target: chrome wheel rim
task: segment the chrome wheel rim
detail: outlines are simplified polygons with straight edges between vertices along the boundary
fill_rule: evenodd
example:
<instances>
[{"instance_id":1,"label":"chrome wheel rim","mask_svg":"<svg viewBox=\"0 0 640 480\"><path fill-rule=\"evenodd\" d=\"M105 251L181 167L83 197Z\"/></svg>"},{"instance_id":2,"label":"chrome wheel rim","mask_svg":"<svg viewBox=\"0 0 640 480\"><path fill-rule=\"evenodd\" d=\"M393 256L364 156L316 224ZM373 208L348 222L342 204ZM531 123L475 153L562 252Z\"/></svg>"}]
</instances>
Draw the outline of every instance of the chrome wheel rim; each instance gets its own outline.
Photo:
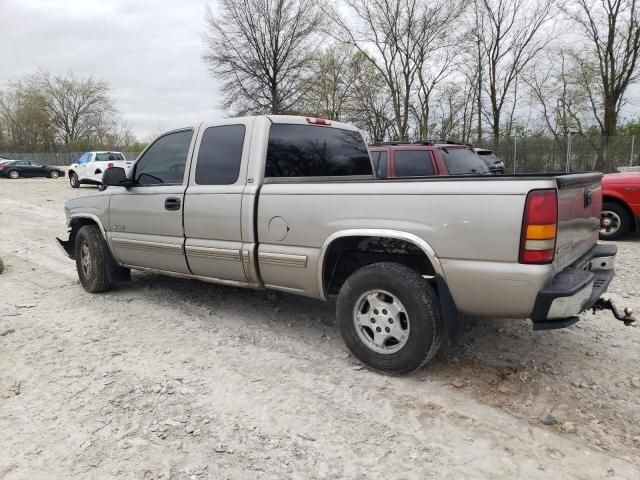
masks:
<instances>
[{"instance_id":1,"label":"chrome wheel rim","mask_svg":"<svg viewBox=\"0 0 640 480\"><path fill-rule=\"evenodd\" d=\"M13 172L10 172L9 177L13 179L17 179L19 177L19 173L15 171L11 171Z\"/></svg>"},{"instance_id":2,"label":"chrome wheel rim","mask_svg":"<svg viewBox=\"0 0 640 480\"><path fill-rule=\"evenodd\" d=\"M382 354L392 354L397 352L405 346L408 340L410 331L410 321L405 308L398 298L387 291L377 289L368 291L359 297L353 312L353 319L355 328L360 339L369 349Z\"/></svg>"},{"instance_id":3,"label":"chrome wheel rim","mask_svg":"<svg viewBox=\"0 0 640 480\"><path fill-rule=\"evenodd\" d=\"M86 241L81 244L81 256L80 261L83 273L85 277L88 277L91 269L91 255L89 247Z\"/></svg>"},{"instance_id":4,"label":"chrome wheel rim","mask_svg":"<svg viewBox=\"0 0 640 480\"><path fill-rule=\"evenodd\" d=\"M58 172L54 171L52 173L51 171L50 177L53 179L57 179L59 176Z\"/></svg>"},{"instance_id":5,"label":"chrome wheel rim","mask_svg":"<svg viewBox=\"0 0 640 480\"><path fill-rule=\"evenodd\" d=\"M620 216L616 213L612 211L602 211L601 215L600 230L601 235L606 236L610 236L615 234L620 229L622 222Z\"/></svg>"}]
</instances>

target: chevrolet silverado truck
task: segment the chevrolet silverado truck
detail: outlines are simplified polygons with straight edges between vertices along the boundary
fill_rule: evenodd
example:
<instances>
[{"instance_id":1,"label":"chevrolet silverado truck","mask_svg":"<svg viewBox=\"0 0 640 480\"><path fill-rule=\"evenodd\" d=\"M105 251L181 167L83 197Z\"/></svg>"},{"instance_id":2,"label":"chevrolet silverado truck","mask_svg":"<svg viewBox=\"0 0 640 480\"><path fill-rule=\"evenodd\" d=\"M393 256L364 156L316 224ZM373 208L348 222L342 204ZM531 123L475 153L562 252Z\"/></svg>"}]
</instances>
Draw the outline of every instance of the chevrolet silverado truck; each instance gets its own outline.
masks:
<instances>
[{"instance_id":1,"label":"chevrolet silverado truck","mask_svg":"<svg viewBox=\"0 0 640 480\"><path fill-rule=\"evenodd\" d=\"M102 292L130 277L130 269L241 287L277 290L323 300L336 299L337 326L349 350L371 369L399 375L417 369L433 358L446 337L456 343L463 333L462 314L508 318L532 318L534 329L554 329L572 324L588 308L611 308L628 323L632 312L622 313L600 298L614 276L615 245L597 245L602 197L599 174L495 176L475 175L376 180L367 146L358 130L350 125L321 119L270 115L222 120L165 133L152 142L139 157L128 174L122 168L109 168L104 175L105 191L68 200L65 205L69 237L58 242L76 265L81 285L90 293Z\"/></svg>"}]
</instances>

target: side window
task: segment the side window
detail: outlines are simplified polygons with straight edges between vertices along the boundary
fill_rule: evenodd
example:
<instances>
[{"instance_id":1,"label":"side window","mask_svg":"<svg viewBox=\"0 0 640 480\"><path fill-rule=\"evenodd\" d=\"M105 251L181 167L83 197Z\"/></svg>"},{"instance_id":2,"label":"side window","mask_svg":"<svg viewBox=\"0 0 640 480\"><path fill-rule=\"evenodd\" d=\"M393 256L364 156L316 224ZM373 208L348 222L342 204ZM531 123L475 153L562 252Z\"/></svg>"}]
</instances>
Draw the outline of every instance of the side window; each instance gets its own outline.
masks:
<instances>
[{"instance_id":1,"label":"side window","mask_svg":"<svg viewBox=\"0 0 640 480\"><path fill-rule=\"evenodd\" d=\"M427 150L421 150L398 150L394 152L394 160L395 176L399 177L422 176L430 176L435 174L432 161Z\"/></svg>"},{"instance_id":2,"label":"side window","mask_svg":"<svg viewBox=\"0 0 640 480\"><path fill-rule=\"evenodd\" d=\"M82 165L87 163L90 155L89 153L85 153L78 159L76 163L79 165Z\"/></svg>"},{"instance_id":3,"label":"side window","mask_svg":"<svg viewBox=\"0 0 640 480\"><path fill-rule=\"evenodd\" d=\"M238 180L244 141L245 125L226 125L228 126L210 127L205 130L200 143L195 174L195 183L199 185L226 185L233 184Z\"/></svg>"},{"instance_id":4,"label":"side window","mask_svg":"<svg viewBox=\"0 0 640 480\"><path fill-rule=\"evenodd\" d=\"M387 151L377 152L378 154L377 158L374 156L374 165L376 172L376 177L382 179L387 178Z\"/></svg>"},{"instance_id":5,"label":"side window","mask_svg":"<svg viewBox=\"0 0 640 480\"><path fill-rule=\"evenodd\" d=\"M155 141L136 163L134 177L137 185L181 184L183 181L187 157L193 133L192 129L164 135Z\"/></svg>"}]
</instances>

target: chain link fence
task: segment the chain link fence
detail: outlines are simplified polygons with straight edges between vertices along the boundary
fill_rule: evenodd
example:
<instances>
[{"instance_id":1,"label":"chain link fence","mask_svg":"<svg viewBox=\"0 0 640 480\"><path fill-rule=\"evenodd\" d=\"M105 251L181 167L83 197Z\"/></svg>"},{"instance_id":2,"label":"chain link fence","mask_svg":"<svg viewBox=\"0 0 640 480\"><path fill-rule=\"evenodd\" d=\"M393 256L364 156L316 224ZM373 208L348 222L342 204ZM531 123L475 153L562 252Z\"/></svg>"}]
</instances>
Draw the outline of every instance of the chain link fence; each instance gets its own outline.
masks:
<instances>
[{"instance_id":1,"label":"chain link fence","mask_svg":"<svg viewBox=\"0 0 640 480\"><path fill-rule=\"evenodd\" d=\"M75 162L84 152L56 153L6 153L0 152L0 156L7 158L18 160L32 160L43 164L57 166L68 166ZM127 160L135 160L141 152L121 152Z\"/></svg>"},{"instance_id":2,"label":"chain link fence","mask_svg":"<svg viewBox=\"0 0 640 480\"><path fill-rule=\"evenodd\" d=\"M545 137L526 137L501 140L494 150L492 141L485 140L473 146L491 149L505 164L506 173L561 172L591 171L597 168L599 158L610 156L612 160L611 165L615 168L634 166L638 166L640 162L638 156L639 145L635 136L622 136L610 137L608 143L604 137L585 137L577 135L570 135L564 138L557 139Z\"/></svg>"}]
</instances>

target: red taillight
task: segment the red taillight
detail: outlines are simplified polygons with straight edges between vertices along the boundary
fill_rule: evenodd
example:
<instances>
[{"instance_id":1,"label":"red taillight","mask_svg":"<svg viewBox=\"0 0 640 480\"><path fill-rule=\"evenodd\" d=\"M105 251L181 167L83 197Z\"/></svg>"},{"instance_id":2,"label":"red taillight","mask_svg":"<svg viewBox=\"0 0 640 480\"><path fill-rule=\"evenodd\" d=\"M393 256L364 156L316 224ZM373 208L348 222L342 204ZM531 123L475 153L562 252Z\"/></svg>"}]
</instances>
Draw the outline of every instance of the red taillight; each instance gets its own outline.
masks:
<instances>
[{"instance_id":1,"label":"red taillight","mask_svg":"<svg viewBox=\"0 0 640 480\"><path fill-rule=\"evenodd\" d=\"M327 126L332 124L329 120L319 118L315 118L307 117L306 120L308 123L318 125L323 125Z\"/></svg>"},{"instance_id":2,"label":"red taillight","mask_svg":"<svg viewBox=\"0 0 640 480\"><path fill-rule=\"evenodd\" d=\"M0 170L1 170L7 165L3 163L4 164L0 164Z\"/></svg>"},{"instance_id":3,"label":"red taillight","mask_svg":"<svg viewBox=\"0 0 640 480\"><path fill-rule=\"evenodd\" d=\"M555 189L532 190L527 196L523 219L519 258L519 262L527 264L544 264L549 263L553 260L557 233L558 207L557 193Z\"/></svg>"},{"instance_id":4,"label":"red taillight","mask_svg":"<svg viewBox=\"0 0 640 480\"><path fill-rule=\"evenodd\" d=\"M114 163L110 162L107 164L107 168L112 168L114 165Z\"/></svg>"}]
</instances>

